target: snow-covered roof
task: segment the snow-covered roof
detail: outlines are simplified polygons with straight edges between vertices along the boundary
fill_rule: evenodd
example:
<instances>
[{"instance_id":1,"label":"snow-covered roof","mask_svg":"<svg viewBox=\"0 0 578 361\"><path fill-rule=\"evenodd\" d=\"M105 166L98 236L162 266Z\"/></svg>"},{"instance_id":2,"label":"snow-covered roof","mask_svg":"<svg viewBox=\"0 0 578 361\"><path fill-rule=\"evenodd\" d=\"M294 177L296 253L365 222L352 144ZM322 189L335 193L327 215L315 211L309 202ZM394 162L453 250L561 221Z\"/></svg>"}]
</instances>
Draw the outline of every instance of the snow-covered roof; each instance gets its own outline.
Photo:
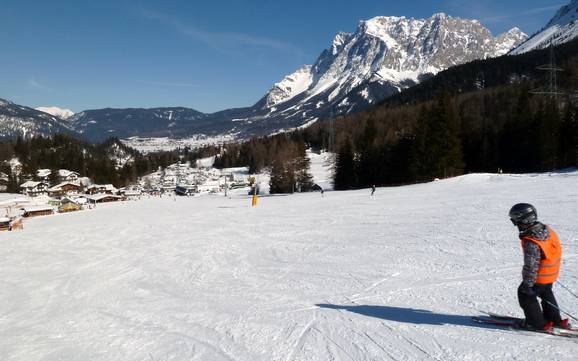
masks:
<instances>
[{"instance_id":1,"label":"snow-covered roof","mask_svg":"<svg viewBox=\"0 0 578 361\"><path fill-rule=\"evenodd\" d=\"M51 171L50 169L38 169L37 172L37 176L40 177L46 177L50 176L52 172Z\"/></svg>"},{"instance_id":2,"label":"snow-covered roof","mask_svg":"<svg viewBox=\"0 0 578 361\"><path fill-rule=\"evenodd\" d=\"M41 184L46 184L46 183L38 181L28 181L20 185L21 188L27 188L31 187L32 188L36 187Z\"/></svg>"},{"instance_id":3,"label":"snow-covered roof","mask_svg":"<svg viewBox=\"0 0 578 361\"><path fill-rule=\"evenodd\" d=\"M81 175L77 172L64 169L60 169L59 172L59 176L62 177L67 177L74 174L78 176Z\"/></svg>"},{"instance_id":4,"label":"snow-covered roof","mask_svg":"<svg viewBox=\"0 0 578 361\"><path fill-rule=\"evenodd\" d=\"M123 197L114 195L106 194L96 194L94 195L84 195L81 197L95 201L101 200L105 198L113 198L120 199Z\"/></svg>"},{"instance_id":5,"label":"snow-covered roof","mask_svg":"<svg viewBox=\"0 0 578 361\"><path fill-rule=\"evenodd\" d=\"M50 191L57 191L61 190L62 187L66 185L72 185L78 187L80 187L80 184L76 182L65 181L48 189Z\"/></svg>"},{"instance_id":6,"label":"snow-covered roof","mask_svg":"<svg viewBox=\"0 0 578 361\"><path fill-rule=\"evenodd\" d=\"M66 197L62 197L60 201L62 202L60 203L63 203L67 201L71 203L79 203L78 200L78 198L68 197L64 196Z\"/></svg>"},{"instance_id":7,"label":"snow-covered roof","mask_svg":"<svg viewBox=\"0 0 578 361\"><path fill-rule=\"evenodd\" d=\"M94 184L86 188L89 188L87 189L103 188L107 190L116 191L117 189L111 184L106 184L102 185L98 184Z\"/></svg>"},{"instance_id":8,"label":"snow-covered roof","mask_svg":"<svg viewBox=\"0 0 578 361\"><path fill-rule=\"evenodd\" d=\"M35 212L48 211L52 211L55 209L51 206L29 206L20 208L26 212Z\"/></svg>"}]
</instances>

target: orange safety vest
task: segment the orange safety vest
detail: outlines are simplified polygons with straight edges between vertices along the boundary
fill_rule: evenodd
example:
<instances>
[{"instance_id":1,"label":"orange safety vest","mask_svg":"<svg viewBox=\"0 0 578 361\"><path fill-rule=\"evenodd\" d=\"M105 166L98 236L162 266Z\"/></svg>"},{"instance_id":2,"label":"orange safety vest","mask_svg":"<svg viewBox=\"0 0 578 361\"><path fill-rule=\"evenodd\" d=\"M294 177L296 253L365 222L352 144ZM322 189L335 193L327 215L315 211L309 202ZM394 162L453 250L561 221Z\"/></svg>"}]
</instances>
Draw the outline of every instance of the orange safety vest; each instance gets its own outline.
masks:
<instances>
[{"instance_id":1,"label":"orange safety vest","mask_svg":"<svg viewBox=\"0 0 578 361\"><path fill-rule=\"evenodd\" d=\"M549 226L550 237L546 240L542 241L529 237L525 237L521 238L522 248L525 249L525 241L529 240L539 246L542 252L543 256L541 260L536 283L539 284L550 284L556 282L559 277L562 255L562 247L558 236Z\"/></svg>"}]
</instances>

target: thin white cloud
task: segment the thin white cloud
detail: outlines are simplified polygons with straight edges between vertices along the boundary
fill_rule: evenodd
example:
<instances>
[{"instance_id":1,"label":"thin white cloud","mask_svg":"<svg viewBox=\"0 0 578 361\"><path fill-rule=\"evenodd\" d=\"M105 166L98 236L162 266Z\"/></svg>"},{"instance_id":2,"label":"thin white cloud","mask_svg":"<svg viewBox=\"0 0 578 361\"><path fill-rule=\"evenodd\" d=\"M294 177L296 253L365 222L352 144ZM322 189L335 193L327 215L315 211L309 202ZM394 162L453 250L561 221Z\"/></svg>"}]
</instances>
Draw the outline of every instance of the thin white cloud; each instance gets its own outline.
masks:
<instances>
[{"instance_id":1,"label":"thin white cloud","mask_svg":"<svg viewBox=\"0 0 578 361\"><path fill-rule=\"evenodd\" d=\"M43 84L42 84L35 79L35 77L31 76L30 76L27 81L27 83L28 87L34 90L44 91L48 92L52 92L54 90L53 89Z\"/></svg>"},{"instance_id":2,"label":"thin white cloud","mask_svg":"<svg viewBox=\"0 0 578 361\"><path fill-rule=\"evenodd\" d=\"M303 51L292 44L274 39L235 32L214 32L201 30L183 22L176 18L163 13L147 10L141 10L140 15L147 19L156 21L171 27L180 33L196 41L201 42L215 50L226 53L231 53L233 47L244 46L254 46L267 48L288 53L296 54L300 56L304 55Z\"/></svg>"}]
</instances>

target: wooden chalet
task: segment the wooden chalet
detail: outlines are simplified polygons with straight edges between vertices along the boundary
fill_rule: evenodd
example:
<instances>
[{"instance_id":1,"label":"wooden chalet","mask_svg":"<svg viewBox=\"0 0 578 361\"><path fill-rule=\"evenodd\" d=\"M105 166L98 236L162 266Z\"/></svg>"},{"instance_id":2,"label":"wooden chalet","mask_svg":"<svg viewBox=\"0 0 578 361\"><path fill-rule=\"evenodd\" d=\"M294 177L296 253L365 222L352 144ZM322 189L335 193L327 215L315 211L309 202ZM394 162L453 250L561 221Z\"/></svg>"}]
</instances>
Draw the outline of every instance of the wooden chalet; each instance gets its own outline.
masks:
<instances>
[{"instance_id":1,"label":"wooden chalet","mask_svg":"<svg viewBox=\"0 0 578 361\"><path fill-rule=\"evenodd\" d=\"M48 183L49 181L50 176L52 173L53 172L49 169L38 169L36 173L36 178L40 181Z\"/></svg>"},{"instance_id":2,"label":"wooden chalet","mask_svg":"<svg viewBox=\"0 0 578 361\"><path fill-rule=\"evenodd\" d=\"M80 183L70 182L66 181L48 189L48 195L52 197L60 198L64 196L76 195L80 193L81 187Z\"/></svg>"},{"instance_id":3,"label":"wooden chalet","mask_svg":"<svg viewBox=\"0 0 578 361\"><path fill-rule=\"evenodd\" d=\"M58 212L61 213L66 213L71 212L78 211L82 209L82 206L79 204L73 202L70 202L63 204L58 207Z\"/></svg>"},{"instance_id":4,"label":"wooden chalet","mask_svg":"<svg viewBox=\"0 0 578 361\"><path fill-rule=\"evenodd\" d=\"M87 199L88 203L96 204L97 203L103 203L114 202L122 200L122 197L120 196L109 194L95 194L91 195L87 195L81 196Z\"/></svg>"},{"instance_id":5,"label":"wooden chalet","mask_svg":"<svg viewBox=\"0 0 578 361\"><path fill-rule=\"evenodd\" d=\"M108 194L112 195L117 193L118 191L112 184L108 184L102 185L95 184L88 186L86 189L86 193L91 195L98 194Z\"/></svg>"},{"instance_id":6,"label":"wooden chalet","mask_svg":"<svg viewBox=\"0 0 578 361\"><path fill-rule=\"evenodd\" d=\"M58 175L61 182L77 182L80 176L81 175L77 172L72 171L64 169L60 169Z\"/></svg>"},{"instance_id":7,"label":"wooden chalet","mask_svg":"<svg viewBox=\"0 0 578 361\"><path fill-rule=\"evenodd\" d=\"M20 185L21 191L22 194L33 197L40 195L47 194L47 191L49 187L48 183L40 181L28 181Z\"/></svg>"}]
</instances>

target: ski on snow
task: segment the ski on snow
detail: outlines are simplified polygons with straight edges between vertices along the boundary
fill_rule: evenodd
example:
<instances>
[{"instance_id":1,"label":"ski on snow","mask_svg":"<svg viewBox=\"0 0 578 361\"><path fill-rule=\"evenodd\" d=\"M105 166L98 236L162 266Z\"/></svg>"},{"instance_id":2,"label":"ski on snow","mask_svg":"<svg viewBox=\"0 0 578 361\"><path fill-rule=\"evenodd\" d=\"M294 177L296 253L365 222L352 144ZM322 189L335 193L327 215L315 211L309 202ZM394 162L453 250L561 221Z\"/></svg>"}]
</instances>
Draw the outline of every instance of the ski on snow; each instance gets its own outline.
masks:
<instances>
[{"instance_id":1,"label":"ski on snow","mask_svg":"<svg viewBox=\"0 0 578 361\"><path fill-rule=\"evenodd\" d=\"M485 311L479 311L486 315L492 319L498 320L515 322L519 324L520 324L525 320L523 319L518 317L514 317L506 315L503 315ZM560 328L561 330L573 332L578 332L578 328L576 327L571 327L569 328Z\"/></svg>"},{"instance_id":2,"label":"ski on snow","mask_svg":"<svg viewBox=\"0 0 578 361\"><path fill-rule=\"evenodd\" d=\"M487 312L488 316L476 316L472 317L472 321L485 324L492 325L499 327L506 327L516 331L524 331L547 334L555 336L570 338L578 338L578 330L574 329L568 329L554 328L550 331L533 330L521 326L522 319L514 317L498 315L490 315Z\"/></svg>"}]
</instances>

